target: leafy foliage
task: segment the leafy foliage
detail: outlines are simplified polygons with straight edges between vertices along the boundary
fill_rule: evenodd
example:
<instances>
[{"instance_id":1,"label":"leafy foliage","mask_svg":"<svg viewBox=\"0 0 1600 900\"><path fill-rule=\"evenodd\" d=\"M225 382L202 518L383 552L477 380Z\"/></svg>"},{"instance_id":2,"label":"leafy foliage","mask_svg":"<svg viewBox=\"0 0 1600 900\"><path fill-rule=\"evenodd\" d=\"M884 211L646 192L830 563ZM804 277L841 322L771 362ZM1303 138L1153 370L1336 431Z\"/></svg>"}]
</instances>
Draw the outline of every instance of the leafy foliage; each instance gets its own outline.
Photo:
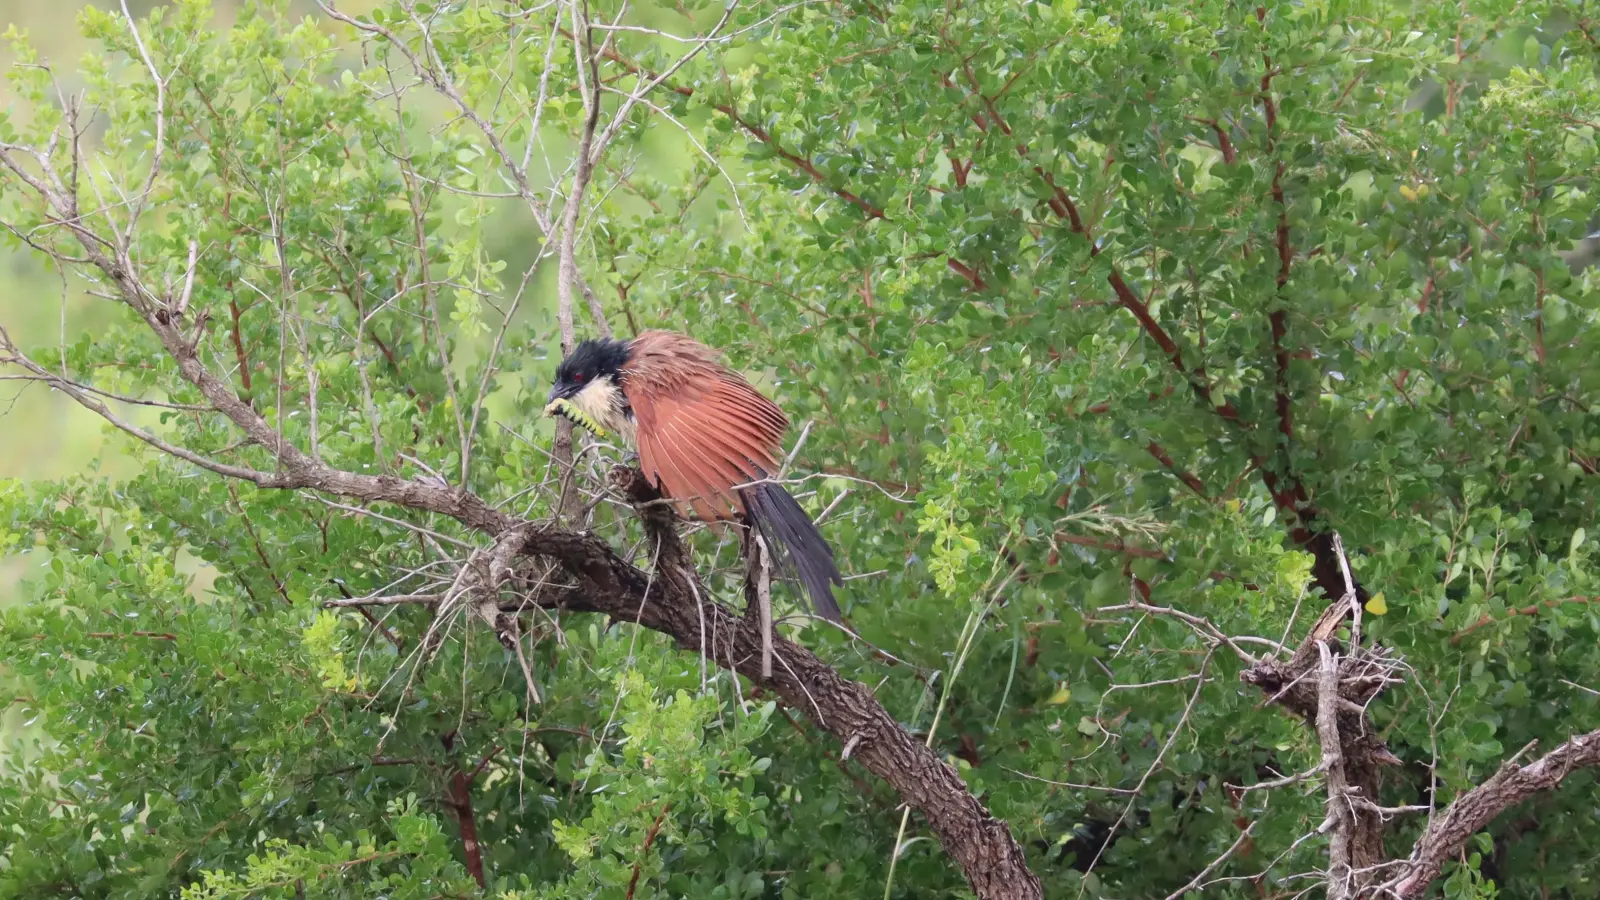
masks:
<instances>
[{"instance_id":1,"label":"leafy foliage","mask_svg":"<svg viewBox=\"0 0 1600 900\"><path fill-rule=\"evenodd\" d=\"M1234 682L1240 665L1177 618L1100 611L1135 596L1206 618L1224 633L1293 645L1321 606L1305 530L1337 529L1366 593L1366 633L1405 658L1414 676L1371 708L1400 765L1385 773L1384 805L1446 803L1533 739L1549 746L1596 725L1600 627L1594 536L1600 461L1598 278L1563 255L1589 230L1595 202L1600 25L1580 3L1329 1L1289 4L850 2L730 8L724 33L629 112L583 209L583 274L616 328L678 327L726 351L811 429L797 461L815 514L846 495L825 528L850 574L845 608L862 641L798 620L785 625L950 758L990 810L1011 824L1050 895L1166 896L1255 828L1209 893L1291 895L1324 854L1317 781L1246 793L1237 788L1316 765L1316 735ZM233 482L128 438L135 475L0 484L0 551L39 557L23 601L0 612L5 690L32 722L0 782L0 895L28 897L471 896L477 855L490 895L534 898L877 896L921 897L965 890L933 840L897 841L898 799L797 720L653 633L588 615L521 616L543 703L530 702L519 657L466 617L432 630L429 606L323 609L327 599L443 591L474 538L448 519ZM44 154L0 175L0 212L15 250L79 258L94 241L55 218L27 182L51 163L104 236L143 208L129 251L144 280L189 295L199 356L295 445L343 470L456 483L518 513L548 513L549 252L529 213L561 209L562 168L587 117L566 6L377 3L362 31L273 2L245 3L225 25L202 0L178 0L138 22L89 7L81 108L40 64L15 69L0 142ZM140 318L121 305L112 326L40 338L28 355L97 390L172 404L129 411L129 420L205 458L272 472L275 454L216 416ZM1566 787L1498 820L1442 883L1448 897L1592 896L1600 843L1593 775L1575 772ZM639 30L602 31L601 78L627 93L684 54L652 27L708 31L726 10L693 2L629 11ZM695 542L717 596L743 603L727 539L703 532ZM645 565L630 519L600 503L592 525ZM60 127L85 130L93 164L77 167ZM1390 835L1402 856L1424 818L1409 816Z\"/></svg>"}]
</instances>

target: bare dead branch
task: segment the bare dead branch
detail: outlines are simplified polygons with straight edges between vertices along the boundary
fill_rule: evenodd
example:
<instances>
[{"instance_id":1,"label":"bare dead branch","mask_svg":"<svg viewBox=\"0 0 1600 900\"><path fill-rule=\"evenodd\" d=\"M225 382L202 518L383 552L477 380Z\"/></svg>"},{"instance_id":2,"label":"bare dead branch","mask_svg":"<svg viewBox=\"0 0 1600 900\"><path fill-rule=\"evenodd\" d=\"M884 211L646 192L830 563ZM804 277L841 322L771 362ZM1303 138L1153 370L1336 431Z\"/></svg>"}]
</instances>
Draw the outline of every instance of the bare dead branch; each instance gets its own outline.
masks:
<instances>
[{"instance_id":1,"label":"bare dead branch","mask_svg":"<svg viewBox=\"0 0 1600 900\"><path fill-rule=\"evenodd\" d=\"M166 112L166 81L159 72L125 0L121 0L121 10L137 49L150 74L156 91L155 132L149 172L143 187L132 200L129 208L127 233L123 236L121 252L125 254L130 250L136 225L160 172L160 167L165 148Z\"/></svg>"},{"instance_id":2,"label":"bare dead branch","mask_svg":"<svg viewBox=\"0 0 1600 900\"><path fill-rule=\"evenodd\" d=\"M1207 619L1170 607L1163 607L1143 602L1136 599L1128 603L1098 608L1100 612L1135 611L1174 618L1187 624L1210 645L1226 645L1245 665L1253 665L1257 662L1256 657L1244 650L1240 645L1242 639L1227 635ZM1278 643L1259 638L1248 638L1243 640L1265 643L1276 648Z\"/></svg>"},{"instance_id":3,"label":"bare dead branch","mask_svg":"<svg viewBox=\"0 0 1600 900\"><path fill-rule=\"evenodd\" d=\"M1278 778L1259 782L1252 785L1240 785L1228 784L1229 789L1242 794L1254 790L1270 790L1282 788L1308 780L1321 773L1325 767L1320 762L1317 766L1303 772L1295 773Z\"/></svg>"},{"instance_id":4,"label":"bare dead branch","mask_svg":"<svg viewBox=\"0 0 1600 900\"><path fill-rule=\"evenodd\" d=\"M1150 778L1160 769L1167 754L1173 747L1188 721L1208 680L1206 676L1215 652L1214 645L1202 660L1198 669L1195 687L1176 723L1154 759L1133 789L1133 794L1089 864L1088 871L1092 871L1112 842L1112 838L1134 809L1138 794L1142 793Z\"/></svg>"},{"instance_id":5,"label":"bare dead branch","mask_svg":"<svg viewBox=\"0 0 1600 900\"><path fill-rule=\"evenodd\" d=\"M747 600L747 616L751 610L757 612L762 632L762 649L761 670L763 679L771 677L773 619L771 601L772 558L763 536L753 528L744 532L746 557L745 592Z\"/></svg>"},{"instance_id":6,"label":"bare dead branch","mask_svg":"<svg viewBox=\"0 0 1600 900\"><path fill-rule=\"evenodd\" d=\"M1321 770L1325 773L1327 800L1327 823L1331 824L1328 874L1328 895L1331 900L1342 900L1350 896L1352 860L1351 844L1354 828L1351 793L1344 769L1343 741L1339 729L1339 663L1325 641L1317 641L1317 649L1321 659L1317 695L1316 729L1322 752Z\"/></svg>"},{"instance_id":7,"label":"bare dead branch","mask_svg":"<svg viewBox=\"0 0 1600 900\"><path fill-rule=\"evenodd\" d=\"M418 604L423 605L436 604L443 598L443 594L407 594L403 595L373 596L335 599L324 601L321 605L326 608L406 605Z\"/></svg>"}]
</instances>

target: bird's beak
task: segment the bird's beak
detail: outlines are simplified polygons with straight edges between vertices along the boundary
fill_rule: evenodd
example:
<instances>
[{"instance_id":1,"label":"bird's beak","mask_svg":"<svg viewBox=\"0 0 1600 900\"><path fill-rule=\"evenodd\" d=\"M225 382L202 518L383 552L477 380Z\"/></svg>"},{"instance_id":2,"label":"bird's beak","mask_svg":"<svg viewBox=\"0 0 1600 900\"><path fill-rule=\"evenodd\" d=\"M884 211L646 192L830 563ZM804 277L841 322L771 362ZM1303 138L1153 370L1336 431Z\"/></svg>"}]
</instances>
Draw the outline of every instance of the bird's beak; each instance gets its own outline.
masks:
<instances>
[{"instance_id":1,"label":"bird's beak","mask_svg":"<svg viewBox=\"0 0 1600 900\"><path fill-rule=\"evenodd\" d=\"M559 382L551 387L547 399L547 405L544 411L546 416L554 417L562 415L564 407L568 405L566 401L576 392L571 390L572 385L565 385Z\"/></svg>"}]
</instances>

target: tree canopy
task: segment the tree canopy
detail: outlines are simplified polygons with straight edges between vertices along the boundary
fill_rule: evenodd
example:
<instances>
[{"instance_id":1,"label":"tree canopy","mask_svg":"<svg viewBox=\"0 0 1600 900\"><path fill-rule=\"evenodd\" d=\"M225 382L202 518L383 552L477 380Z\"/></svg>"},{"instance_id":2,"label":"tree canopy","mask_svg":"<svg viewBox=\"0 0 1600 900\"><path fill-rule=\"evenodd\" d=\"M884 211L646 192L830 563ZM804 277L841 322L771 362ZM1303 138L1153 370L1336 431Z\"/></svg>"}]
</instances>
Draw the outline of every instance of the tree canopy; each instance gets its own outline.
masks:
<instances>
[{"instance_id":1,"label":"tree canopy","mask_svg":"<svg viewBox=\"0 0 1600 900\"><path fill-rule=\"evenodd\" d=\"M1577 2L1330 0L1278 5L977 1L628 4L625 0L326 3L175 1L144 14L88 6L78 23L97 49L66 68L15 32L9 108L0 122L0 221L10 250L60 273L60 314L0 323L0 379L67 398L103 419L132 471L0 483L0 553L38 560L0 615L0 686L22 722L0 769L0 895L21 897L770 898L832 897L1590 897L1600 888L1600 615L1595 516L1600 494L1600 276L1590 267L1600 124L1600 15ZM737 533L673 520L618 447L541 417L552 368L575 338L674 328L722 350L795 420L785 477L839 554L847 629L809 617L794 585L778 585L776 666L763 677Z\"/></svg>"}]
</instances>

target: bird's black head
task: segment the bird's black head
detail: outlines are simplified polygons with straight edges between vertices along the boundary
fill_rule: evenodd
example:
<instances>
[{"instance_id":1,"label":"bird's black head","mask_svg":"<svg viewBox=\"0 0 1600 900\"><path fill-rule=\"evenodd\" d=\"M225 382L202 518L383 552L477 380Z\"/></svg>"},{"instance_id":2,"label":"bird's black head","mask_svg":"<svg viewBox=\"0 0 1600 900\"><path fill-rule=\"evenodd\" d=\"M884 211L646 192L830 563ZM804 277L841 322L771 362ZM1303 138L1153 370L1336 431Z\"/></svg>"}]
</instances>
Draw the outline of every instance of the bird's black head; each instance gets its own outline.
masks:
<instances>
[{"instance_id":1,"label":"bird's black head","mask_svg":"<svg viewBox=\"0 0 1600 900\"><path fill-rule=\"evenodd\" d=\"M584 340L578 344L569 356L560 363L555 374L555 380L549 395L550 400L572 398L593 381L608 377L616 381L622 367L629 359L628 345L624 342L611 339Z\"/></svg>"}]
</instances>

